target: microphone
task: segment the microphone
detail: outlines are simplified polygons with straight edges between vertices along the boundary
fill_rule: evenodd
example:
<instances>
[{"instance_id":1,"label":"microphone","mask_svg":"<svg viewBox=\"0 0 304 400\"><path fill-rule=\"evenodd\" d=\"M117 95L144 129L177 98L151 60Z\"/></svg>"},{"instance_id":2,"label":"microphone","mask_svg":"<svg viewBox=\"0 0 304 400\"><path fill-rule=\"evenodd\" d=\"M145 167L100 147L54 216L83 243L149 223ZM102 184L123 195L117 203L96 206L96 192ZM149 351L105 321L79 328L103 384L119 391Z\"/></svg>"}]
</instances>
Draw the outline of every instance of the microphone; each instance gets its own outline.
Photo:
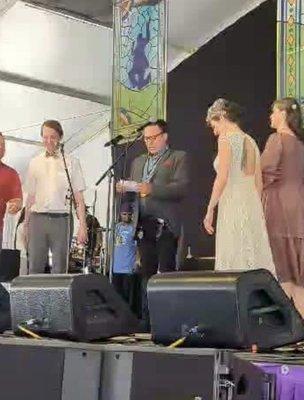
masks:
<instances>
[{"instance_id":1,"label":"microphone","mask_svg":"<svg viewBox=\"0 0 304 400\"><path fill-rule=\"evenodd\" d=\"M104 144L104 147L112 146L116 146L124 137L123 135L119 135L117 136Z\"/></svg>"},{"instance_id":2,"label":"microphone","mask_svg":"<svg viewBox=\"0 0 304 400\"><path fill-rule=\"evenodd\" d=\"M140 138L141 137L143 133L142 131L149 125L157 120L151 119L150 120L146 122L142 125L134 130L132 135L128 136L131 137L132 137L135 132L137 135L135 138L136 140ZM123 139L128 137L122 135L118 135L112 139L104 144L104 147L115 146ZM111 123L110 121L109 125Z\"/></svg>"},{"instance_id":3,"label":"microphone","mask_svg":"<svg viewBox=\"0 0 304 400\"><path fill-rule=\"evenodd\" d=\"M62 154L64 151L64 143L59 143L59 149Z\"/></svg>"}]
</instances>

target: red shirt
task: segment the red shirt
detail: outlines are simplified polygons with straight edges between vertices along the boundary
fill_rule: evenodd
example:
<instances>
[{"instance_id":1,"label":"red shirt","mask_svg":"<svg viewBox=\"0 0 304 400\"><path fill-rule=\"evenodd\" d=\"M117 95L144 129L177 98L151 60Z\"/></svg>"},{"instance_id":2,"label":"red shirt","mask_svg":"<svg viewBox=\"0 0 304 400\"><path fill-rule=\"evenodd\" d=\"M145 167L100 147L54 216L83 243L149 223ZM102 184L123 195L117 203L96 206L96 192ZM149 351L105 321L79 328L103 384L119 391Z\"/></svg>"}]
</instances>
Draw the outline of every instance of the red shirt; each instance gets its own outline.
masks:
<instances>
[{"instance_id":1,"label":"red shirt","mask_svg":"<svg viewBox=\"0 0 304 400\"><path fill-rule=\"evenodd\" d=\"M3 228L3 221L6 210L6 204L9 200L13 199L18 198L22 199L22 192L20 179L18 173L12 168L0 162L0 232Z\"/></svg>"}]
</instances>

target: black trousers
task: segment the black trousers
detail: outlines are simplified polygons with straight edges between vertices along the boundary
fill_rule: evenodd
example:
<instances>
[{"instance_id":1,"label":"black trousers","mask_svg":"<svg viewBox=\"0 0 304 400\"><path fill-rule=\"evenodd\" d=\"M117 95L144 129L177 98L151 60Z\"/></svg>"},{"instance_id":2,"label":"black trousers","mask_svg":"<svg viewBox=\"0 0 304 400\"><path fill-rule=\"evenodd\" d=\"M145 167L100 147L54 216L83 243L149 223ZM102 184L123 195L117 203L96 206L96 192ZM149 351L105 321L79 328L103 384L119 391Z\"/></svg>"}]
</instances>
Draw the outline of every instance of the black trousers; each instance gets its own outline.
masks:
<instances>
[{"instance_id":1,"label":"black trousers","mask_svg":"<svg viewBox=\"0 0 304 400\"><path fill-rule=\"evenodd\" d=\"M131 309L134 303L134 286L135 276L132 274L125 274L113 273L112 282L116 290L121 296L121 297L130 305Z\"/></svg>"},{"instance_id":2,"label":"black trousers","mask_svg":"<svg viewBox=\"0 0 304 400\"><path fill-rule=\"evenodd\" d=\"M140 228L138 236L138 248L141 264L142 286L142 318L145 322L146 328L148 330L150 326L147 296L147 283L150 277L158 272L171 272L176 270L176 256L177 252L178 238L172 233L167 225L159 223L156 218L145 218L140 221Z\"/></svg>"}]
</instances>

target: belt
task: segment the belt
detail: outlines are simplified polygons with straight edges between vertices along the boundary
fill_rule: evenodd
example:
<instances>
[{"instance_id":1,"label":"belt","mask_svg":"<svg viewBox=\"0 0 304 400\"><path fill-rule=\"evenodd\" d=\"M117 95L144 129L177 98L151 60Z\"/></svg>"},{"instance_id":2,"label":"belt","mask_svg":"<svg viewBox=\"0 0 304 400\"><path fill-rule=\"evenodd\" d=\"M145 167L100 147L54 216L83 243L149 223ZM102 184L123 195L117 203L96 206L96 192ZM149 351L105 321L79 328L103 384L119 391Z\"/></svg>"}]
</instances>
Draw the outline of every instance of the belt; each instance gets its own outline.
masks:
<instances>
[{"instance_id":1,"label":"belt","mask_svg":"<svg viewBox=\"0 0 304 400\"><path fill-rule=\"evenodd\" d=\"M39 215L46 216L52 218L67 217L70 215L67 213L58 213L42 212L33 212L31 213L35 215Z\"/></svg>"}]
</instances>

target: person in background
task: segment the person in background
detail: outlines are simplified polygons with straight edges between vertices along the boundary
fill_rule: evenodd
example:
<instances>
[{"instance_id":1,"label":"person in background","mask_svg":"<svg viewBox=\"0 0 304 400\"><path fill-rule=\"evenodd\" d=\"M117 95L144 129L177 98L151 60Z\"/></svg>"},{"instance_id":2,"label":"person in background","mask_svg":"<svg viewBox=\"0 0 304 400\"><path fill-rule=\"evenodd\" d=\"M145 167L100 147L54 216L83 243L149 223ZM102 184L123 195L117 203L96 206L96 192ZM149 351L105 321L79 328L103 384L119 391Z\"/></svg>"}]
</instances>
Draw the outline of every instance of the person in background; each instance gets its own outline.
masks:
<instances>
[{"instance_id":1,"label":"person in background","mask_svg":"<svg viewBox=\"0 0 304 400\"><path fill-rule=\"evenodd\" d=\"M178 241L182 230L181 212L182 202L186 196L189 182L187 156L185 152L171 149L168 143L169 139L168 124L160 119L154 122L148 122L143 130L143 139L146 149L146 153L139 156L133 161L131 168L130 181L118 182L117 187L117 192L125 192L130 184L135 186L135 190L138 194L135 213L134 222L137 226L137 241L141 267L142 285L142 330L150 331L150 322L147 297L147 283L150 277L158 272L168 272L176 270Z\"/></svg>"},{"instance_id":2,"label":"person in background","mask_svg":"<svg viewBox=\"0 0 304 400\"><path fill-rule=\"evenodd\" d=\"M207 232L212 235L215 231L214 226L214 211L218 205L218 210L216 230L216 239L215 270L219 271L228 270L249 270L261 268L267 269L275 276L275 269L272 257L261 200L262 181L259 150L254 140L240 128L241 120L241 109L236 103L222 98L216 100L208 110L206 121L211 128L218 141L218 153L214 163L215 169L217 173L207 211L203 223Z\"/></svg>"},{"instance_id":3,"label":"person in background","mask_svg":"<svg viewBox=\"0 0 304 400\"><path fill-rule=\"evenodd\" d=\"M87 257L92 261L95 255L99 255L101 250L102 242L102 236L101 227L99 222L97 218L89 212L89 206L86 206L86 221L88 233L88 240L86 245Z\"/></svg>"},{"instance_id":4,"label":"person in background","mask_svg":"<svg viewBox=\"0 0 304 400\"><path fill-rule=\"evenodd\" d=\"M2 247L3 229L3 224L5 213L7 212L10 214L16 214L22 207L22 191L20 179L18 173L12 168L2 162L2 160L5 154L5 139L0 131L0 251Z\"/></svg>"},{"instance_id":5,"label":"person in background","mask_svg":"<svg viewBox=\"0 0 304 400\"><path fill-rule=\"evenodd\" d=\"M302 114L299 103L293 98L284 98L273 103L270 118L271 126L275 131L268 140L261 158L263 181L263 193L262 198L269 237L278 279L286 293L293 301L300 314L304 317L304 138Z\"/></svg>"},{"instance_id":6,"label":"person in background","mask_svg":"<svg viewBox=\"0 0 304 400\"><path fill-rule=\"evenodd\" d=\"M26 204L25 223L25 235L28 240L29 264L29 273L43 273L48 259L49 249L52 254L52 273L65 273L67 269L67 256L69 249L70 234L69 229L69 206L71 195L62 155L58 149L63 136L63 130L61 124L55 120L49 120L42 123L41 132L44 148L43 152L31 160L28 171L26 185L28 196ZM79 226L77 234L77 240L79 244L84 244L87 240L87 231L83 193L85 189L85 184L79 160L69 155L65 155L66 162L76 203L76 211L79 221Z\"/></svg>"},{"instance_id":7,"label":"person in background","mask_svg":"<svg viewBox=\"0 0 304 400\"><path fill-rule=\"evenodd\" d=\"M137 248L135 238L135 230L132 221L132 211L131 204L127 203L123 203L120 210L120 221L116 224L115 233L114 257L113 268L113 277L112 282L117 291L131 307L134 305L134 275L136 260L136 250Z\"/></svg>"}]
</instances>

